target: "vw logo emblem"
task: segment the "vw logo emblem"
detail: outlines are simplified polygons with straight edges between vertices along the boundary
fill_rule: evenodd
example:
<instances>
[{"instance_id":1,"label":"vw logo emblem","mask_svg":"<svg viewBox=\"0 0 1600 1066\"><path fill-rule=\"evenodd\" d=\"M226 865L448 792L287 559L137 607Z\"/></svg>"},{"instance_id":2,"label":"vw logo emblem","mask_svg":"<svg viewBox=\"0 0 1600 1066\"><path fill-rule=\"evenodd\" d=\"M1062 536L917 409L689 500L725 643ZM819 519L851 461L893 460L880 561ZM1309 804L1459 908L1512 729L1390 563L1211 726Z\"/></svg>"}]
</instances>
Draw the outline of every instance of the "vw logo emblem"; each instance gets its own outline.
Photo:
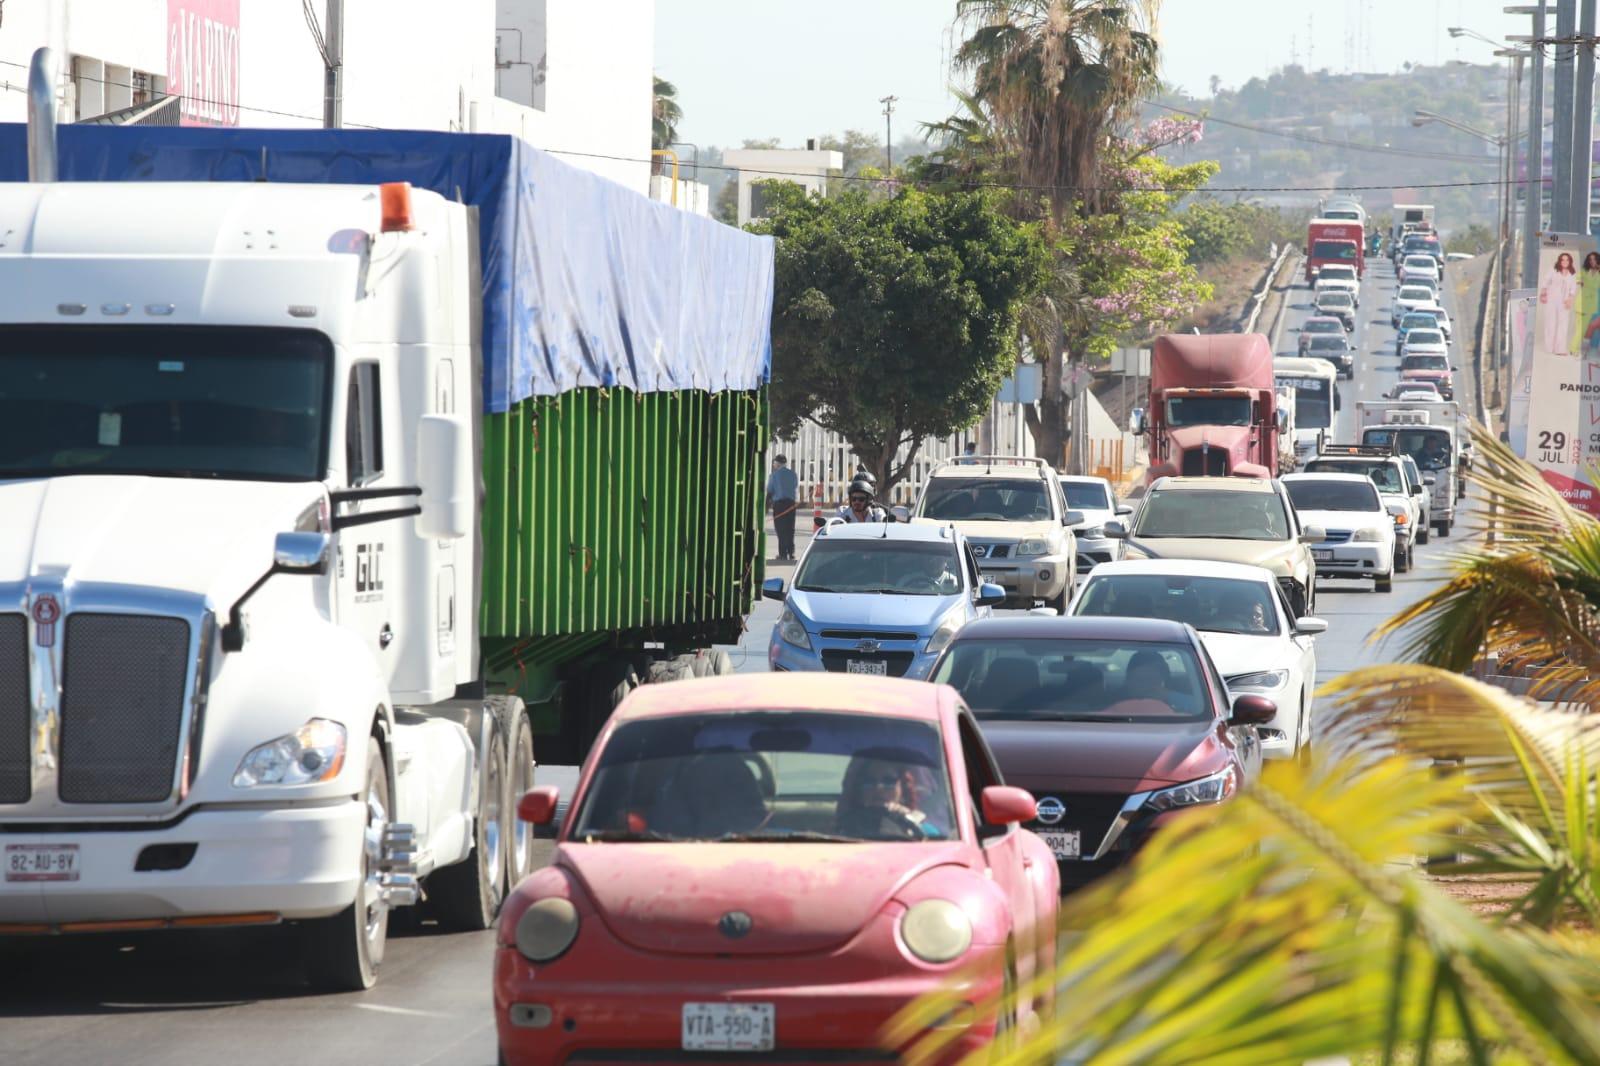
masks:
<instances>
[{"instance_id":1,"label":"vw logo emblem","mask_svg":"<svg viewBox=\"0 0 1600 1066\"><path fill-rule=\"evenodd\" d=\"M1054 825L1058 823L1065 817L1066 811L1065 805L1059 798L1048 796L1038 801L1036 807L1036 817L1039 822L1048 825Z\"/></svg>"},{"instance_id":2,"label":"vw logo emblem","mask_svg":"<svg viewBox=\"0 0 1600 1066\"><path fill-rule=\"evenodd\" d=\"M730 911L721 916L718 922L718 929L721 934L730 939L740 939L747 935L753 929L753 919L744 911Z\"/></svg>"},{"instance_id":3,"label":"vw logo emblem","mask_svg":"<svg viewBox=\"0 0 1600 1066\"><path fill-rule=\"evenodd\" d=\"M881 649L881 642L871 639L863 639L856 644L855 651L868 654L877 654Z\"/></svg>"}]
</instances>

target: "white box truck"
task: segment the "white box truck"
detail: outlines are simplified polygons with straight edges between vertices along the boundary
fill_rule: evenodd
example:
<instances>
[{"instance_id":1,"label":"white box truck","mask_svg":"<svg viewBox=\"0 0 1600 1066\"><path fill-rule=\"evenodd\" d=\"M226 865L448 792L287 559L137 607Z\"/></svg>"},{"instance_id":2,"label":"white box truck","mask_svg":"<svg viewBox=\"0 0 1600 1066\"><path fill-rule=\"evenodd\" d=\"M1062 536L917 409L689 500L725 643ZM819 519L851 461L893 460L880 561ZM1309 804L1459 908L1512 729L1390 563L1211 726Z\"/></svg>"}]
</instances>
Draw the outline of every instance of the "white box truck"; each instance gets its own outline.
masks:
<instances>
[{"instance_id":1,"label":"white box truck","mask_svg":"<svg viewBox=\"0 0 1600 1066\"><path fill-rule=\"evenodd\" d=\"M1455 403L1423 405L1397 401L1357 401L1356 414L1361 444L1393 445L1396 451L1411 456L1424 476L1434 478L1430 496L1432 529L1442 537L1450 536L1460 491L1459 414ZM1440 408L1432 412L1421 407Z\"/></svg>"}]
</instances>

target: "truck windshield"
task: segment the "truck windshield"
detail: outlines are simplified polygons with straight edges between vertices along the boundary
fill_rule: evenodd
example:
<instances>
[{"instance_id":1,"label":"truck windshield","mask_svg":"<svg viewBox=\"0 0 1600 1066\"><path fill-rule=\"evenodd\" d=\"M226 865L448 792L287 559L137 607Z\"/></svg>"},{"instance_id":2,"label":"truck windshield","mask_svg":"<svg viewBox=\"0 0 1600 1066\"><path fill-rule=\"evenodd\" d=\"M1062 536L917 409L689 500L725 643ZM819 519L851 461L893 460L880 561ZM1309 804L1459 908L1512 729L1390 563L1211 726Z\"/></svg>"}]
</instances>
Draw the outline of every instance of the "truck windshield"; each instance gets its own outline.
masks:
<instances>
[{"instance_id":1,"label":"truck windshield","mask_svg":"<svg viewBox=\"0 0 1600 1066\"><path fill-rule=\"evenodd\" d=\"M1052 514L1044 481L1018 478L971 478L941 477L930 482L920 517L945 520L990 521L1020 521L1029 522L1050 520Z\"/></svg>"},{"instance_id":2,"label":"truck windshield","mask_svg":"<svg viewBox=\"0 0 1600 1066\"><path fill-rule=\"evenodd\" d=\"M1451 468L1453 456L1453 443L1449 432L1435 428L1415 428L1409 427L1398 429L1372 427L1363 432L1363 443L1387 445L1393 442L1399 452L1412 458L1422 472L1436 472Z\"/></svg>"},{"instance_id":3,"label":"truck windshield","mask_svg":"<svg viewBox=\"0 0 1600 1066\"><path fill-rule=\"evenodd\" d=\"M1195 426L1247 426L1251 425L1252 401L1249 396L1194 396L1172 397L1167 400L1167 420L1170 428L1181 428Z\"/></svg>"},{"instance_id":4,"label":"truck windshield","mask_svg":"<svg viewBox=\"0 0 1600 1066\"><path fill-rule=\"evenodd\" d=\"M1289 535L1289 522L1279 497L1274 493L1213 489L1173 490L1151 492L1140 513L1134 534L1136 538L1183 537L1248 540L1286 540Z\"/></svg>"},{"instance_id":5,"label":"truck windshield","mask_svg":"<svg viewBox=\"0 0 1600 1066\"><path fill-rule=\"evenodd\" d=\"M1295 424L1298 429L1330 428L1332 416L1330 399L1332 384L1328 380L1311 377L1280 377L1276 379L1277 386L1292 388L1295 396Z\"/></svg>"},{"instance_id":6,"label":"truck windshield","mask_svg":"<svg viewBox=\"0 0 1600 1066\"><path fill-rule=\"evenodd\" d=\"M0 329L0 478L45 477L85 474L120 474L256 480L319 480L324 477L332 350L325 336L314 331L258 328L175 327L17 326Z\"/></svg>"},{"instance_id":7,"label":"truck windshield","mask_svg":"<svg viewBox=\"0 0 1600 1066\"><path fill-rule=\"evenodd\" d=\"M1336 259L1355 260L1357 253L1355 243L1348 241L1333 241L1315 241L1313 245L1312 258L1317 259Z\"/></svg>"}]
</instances>

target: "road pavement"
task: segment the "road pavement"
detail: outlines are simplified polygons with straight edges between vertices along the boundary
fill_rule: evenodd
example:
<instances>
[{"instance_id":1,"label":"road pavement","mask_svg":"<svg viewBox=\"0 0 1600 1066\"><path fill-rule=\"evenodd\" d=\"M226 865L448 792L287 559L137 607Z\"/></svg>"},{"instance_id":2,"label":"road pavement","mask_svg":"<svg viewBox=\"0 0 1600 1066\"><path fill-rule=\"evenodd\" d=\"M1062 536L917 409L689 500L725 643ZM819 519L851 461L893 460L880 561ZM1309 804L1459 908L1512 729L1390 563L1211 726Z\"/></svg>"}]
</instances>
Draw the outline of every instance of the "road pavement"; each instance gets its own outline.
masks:
<instances>
[{"instance_id":1,"label":"road pavement","mask_svg":"<svg viewBox=\"0 0 1600 1066\"><path fill-rule=\"evenodd\" d=\"M298 961L274 930L0 941L0 1060L11 1066L67 1066L116 1062L125 1066L184 1066L227 1062L234 1066L279 1066L286 1060L329 1066L424 1066L476 1066L495 1062L495 1041L490 999L491 934L444 934L426 927L392 931L379 985L365 994L312 995L301 982ZM1378 624L1435 585L1453 541L1436 539L1418 551L1418 568L1396 578L1391 594L1373 593L1370 582L1322 580L1318 587L1318 612L1330 621L1329 632L1318 640L1321 679L1325 680L1363 664L1395 658L1395 648L1371 646L1368 639ZM1354 400L1378 398L1397 378L1388 310L1395 288L1391 268L1380 263L1365 282L1356 339L1360 349L1354 381L1339 383L1343 401L1335 440L1353 440ZM760 600L741 643L729 649L739 671L764 671L766 644L780 607ZM1310 292L1302 283L1291 291L1278 351L1293 354L1299 323L1309 314ZM558 784L570 796L575 769L542 766L540 782ZM1471 358L1459 354L1461 396L1471 396ZM1448 304L1458 326L1457 348L1467 344L1467 317ZM792 567L779 566L768 572L786 577Z\"/></svg>"}]
</instances>

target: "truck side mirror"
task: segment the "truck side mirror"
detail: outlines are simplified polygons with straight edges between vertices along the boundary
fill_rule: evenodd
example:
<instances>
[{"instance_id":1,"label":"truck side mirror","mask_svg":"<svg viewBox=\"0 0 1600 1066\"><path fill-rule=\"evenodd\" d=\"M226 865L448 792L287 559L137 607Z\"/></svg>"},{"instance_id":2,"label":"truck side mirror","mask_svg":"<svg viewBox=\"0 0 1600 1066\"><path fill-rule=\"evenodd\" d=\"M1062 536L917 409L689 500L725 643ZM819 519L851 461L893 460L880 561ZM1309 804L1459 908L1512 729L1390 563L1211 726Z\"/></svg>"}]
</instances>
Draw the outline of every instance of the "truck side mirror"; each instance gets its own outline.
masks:
<instances>
[{"instance_id":1,"label":"truck side mirror","mask_svg":"<svg viewBox=\"0 0 1600 1066\"><path fill-rule=\"evenodd\" d=\"M471 463L472 447L467 422L455 415L431 414L420 417L417 433L417 463L418 479L422 488L421 512L416 519L417 536L431 540L446 540L464 537L472 532L476 506Z\"/></svg>"},{"instance_id":2,"label":"truck side mirror","mask_svg":"<svg viewBox=\"0 0 1600 1066\"><path fill-rule=\"evenodd\" d=\"M1144 409L1136 407L1131 411L1129 421L1129 432L1136 436L1144 434L1147 428L1146 421L1146 413Z\"/></svg>"},{"instance_id":3,"label":"truck side mirror","mask_svg":"<svg viewBox=\"0 0 1600 1066\"><path fill-rule=\"evenodd\" d=\"M1289 425L1288 411L1281 409L1276 410L1276 426L1277 430L1280 434L1288 432Z\"/></svg>"},{"instance_id":4,"label":"truck side mirror","mask_svg":"<svg viewBox=\"0 0 1600 1066\"><path fill-rule=\"evenodd\" d=\"M273 571L277 573L292 574L321 575L327 572L332 541L330 535L320 532L285 532L275 535Z\"/></svg>"}]
</instances>

